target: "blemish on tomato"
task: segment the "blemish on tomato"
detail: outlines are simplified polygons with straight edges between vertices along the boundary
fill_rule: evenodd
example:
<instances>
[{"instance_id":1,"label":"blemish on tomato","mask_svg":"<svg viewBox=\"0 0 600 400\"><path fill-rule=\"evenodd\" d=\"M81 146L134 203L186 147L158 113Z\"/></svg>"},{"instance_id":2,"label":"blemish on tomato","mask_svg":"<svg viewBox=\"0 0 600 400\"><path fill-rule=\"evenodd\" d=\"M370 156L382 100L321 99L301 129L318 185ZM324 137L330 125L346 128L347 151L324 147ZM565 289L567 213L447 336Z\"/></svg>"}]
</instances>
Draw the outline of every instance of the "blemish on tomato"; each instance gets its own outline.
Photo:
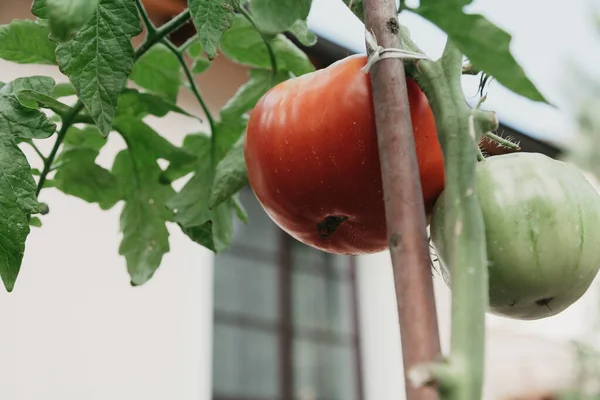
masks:
<instances>
[{"instance_id":1,"label":"blemish on tomato","mask_svg":"<svg viewBox=\"0 0 600 400\"><path fill-rule=\"evenodd\" d=\"M340 216L330 215L325 217L321 222L317 224L318 233L321 238L325 239L330 237L339 227L342 223L348 219L348 216Z\"/></svg>"}]
</instances>

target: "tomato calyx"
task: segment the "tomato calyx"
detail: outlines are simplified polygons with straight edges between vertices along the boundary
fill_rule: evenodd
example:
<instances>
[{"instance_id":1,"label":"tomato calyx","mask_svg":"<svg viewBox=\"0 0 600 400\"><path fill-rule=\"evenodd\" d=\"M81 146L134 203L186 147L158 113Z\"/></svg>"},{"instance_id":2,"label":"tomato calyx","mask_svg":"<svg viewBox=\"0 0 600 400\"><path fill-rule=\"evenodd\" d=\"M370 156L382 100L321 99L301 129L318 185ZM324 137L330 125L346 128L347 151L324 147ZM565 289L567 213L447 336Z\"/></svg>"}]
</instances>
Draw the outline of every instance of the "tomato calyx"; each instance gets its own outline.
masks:
<instances>
[{"instance_id":1,"label":"tomato calyx","mask_svg":"<svg viewBox=\"0 0 600 400\"><path fill-rule=\"evenodd\" d=\"M326 239L330 237L339 227L343 222L349 219L349 216L339 215L330 215L325 217L321 222L317 224L318 234L322 239Z\"/></svg>"}]
</instances>

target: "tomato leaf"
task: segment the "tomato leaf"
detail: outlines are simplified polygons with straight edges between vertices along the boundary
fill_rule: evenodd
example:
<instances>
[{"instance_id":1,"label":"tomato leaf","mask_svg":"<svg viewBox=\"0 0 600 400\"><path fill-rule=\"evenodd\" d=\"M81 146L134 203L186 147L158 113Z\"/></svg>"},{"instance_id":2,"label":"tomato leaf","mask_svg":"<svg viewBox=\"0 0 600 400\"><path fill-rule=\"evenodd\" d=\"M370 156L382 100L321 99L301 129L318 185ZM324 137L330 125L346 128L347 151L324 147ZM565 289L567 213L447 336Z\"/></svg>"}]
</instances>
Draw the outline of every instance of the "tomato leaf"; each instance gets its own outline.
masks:
<instances>
[{"instance_id":1,"label":"tomato leaf","mask_svg":"<svg viewBox=\"0 0 600 400\"><path fill-rule=\"evenodd\" d=\"M61 71L68 76L78 95L103 135L107 135L111 129L116 110L119 95L125 87L134 62L134 50L131 42L131 38L141 33L141 25L138 13L133 0L101 0L95 14L85 26L77 32L72 40L58 45L56 52Z\"/></svg>"},{"instance_id":2,"label":"tomato leaf","mask_svg":"<svg viewBox=\"0 0 600 400\"><path fill-rule=\"evenodd\" d=\"M181 67L177 58L165 45L159 43L154 46L135 63L130 78L137 84L150 92L163 97L172 103L176 102L179 91L182 81Z\"/></svg>"},{"instance_id":3,"label":"tomato leaf","mask_svg":"<svg viewBox=\"0 0 600 400\"><path fill-rule=\"evenodd\" d=\"M67 82L68 83L60 83L55 85L53 92L53 97L55 98L66 97L70 96L75 95L75 91L71 83Z\"/></svg>"},{"instance_id":4,"label":"tomato leaf","mask_svg":"<svg viewBox=\"0 0 600 400\"><path fill-rule=\"evenodd\" d=\"M297 20L288 30L301 44L308 47L313 46L317 43L317 36L313 32L309 30L307 24L305 20Z\"/></svg>"},{"instance_id":5,"label":"tomato leaf","mask_svg":"<svg viewBox=\"0 0 600 400\"><path fill-rule=\"evenodd\" d=\"M2 195L0 199L0 250L0 276L8 292L12 291L20 269L25 248L26 239L30 231L29 220L30 215L38 212L38 204L35 192L36 186L30 167L26 158L15 142L12 135L4 123L0 125L0 191Z\"/></svg>"},{"instance_id":6,"label":"tomato leaf","mask_svg":"<svg viewBox=\"0 0 600 400\"><path fill-rule=\"evenodd\" d=\"M30 63L39 64L56 65L57 63L55 52L56 44L50 41L49 36L50 31L48 27L31 20L13 20L9 25L0 25L0 58L9 61L23 64Z\"/></svg>"},{"instance_id":7,"label":"tomato leaf","mask_svg":"<svg viewBox=\"0 0 600 400\"><path fill-rule=\"evenodd\" d=\"M511 36L481 15L471 14L464 14L463 9L471 0L454 0L441 2L434 0L421 0L419 7L411 10L433 23L446 32L452 41L469 59L474 66L495 77L499 83L516 93L535 101L547 102L537 89L511 54L510 49Z\"/></svg>"},{"instance_id":8,"label":"tomato leaf","mask_svg":"<svg viewBox=\"0 0 600 400\"><path fill-rule=\"evenodd\" d=\"M202 157L210 157L210 137L202 133L197 134L191 134L185 137L183 141L182 148L195 157L191 159L180 158L172 160L167 168L161 175L160 182L170 183L194 171L198 162L198 159Z\"/></svg>"},{"instance_id":9,"label":"tomato leaf","mask_svg":"<svg viewBox=\"0 0 600 400\"><path fill-rule=\"evenodd\" d=\"M262 37L252 26L249 22L240 15L236 15L231 28L223 34L220 43L220 48L225 56L234 61L241 64L264 69L271 69L271 64L270 57ZM314 67L306 54L282 34L278 34L270 42L280 69L290 71L297 76L314 71Z\"/></svg>"},{"instance_id":10,"label":"tomato leaf","mask_svg":"<svg viewBox=\"0 0 600 400\"><path fill-rule=\"evenodd\" d=\"M258 100L272 87L276 84L289 78L289 74L281 73L277 76L273 76L271 71L255 69L249 71L250 79L238 89L236 93L231 97L222 109L220 114L222 120L237 118L254 107Z\"/></svg>"},{"instance_id":11,"label":"tomato leaf","mask_svg":"<svg viewBox=\"0 0 600 400\"><path fill-rule=\"evenodd\" d=\"M199 74L205 71L211 64L210 60L203 58L198 58L194 60L192 67L192 72L195 74Z\"/></svg>"},{"instance_id":12,"label":"tomato leaf","mask_svg":"<svg viewBox=\"0 0 600 400\"><path fill-rule=\"evenodd\" d=\"M213 59L216 55L218 44L223 33L231 27L234 16L234 0L222 0L218 1L210 0L189 0L188 4L197 33L203 47L209 59Z\"/></svg>"},{"instance_id":13,"label":"tomato leaf","mask_svg":"<svg viewBox=\"0 0 600 400\"><path fill-rule=\"evenodd\" d=\"M90 203L98 203L101 209L107 210L113 207L122 197L117 181L111 172L96 164L95 161L99 153L95 149L88 147L75 147L62 152L60 156L57 160L57 164L61 165L56 174L53 180L53 186L57 188L66 194L78 197Z\"/></svg>"},{"instance_id":14,"label":"tomato leaf","mask_svg":"<svg viewBox=\"0 0 600 400\"><path fill-rule=\"evenodd\" d=\"M61 42L70 39L71 35L84 26L91 18L96 11L100 0L45 0L45 5L38 4L37 7L43 7L43 12L49 21L52 38Z\"/></svg>"},{"instance_id":15,"label":"tomato leaf","mask_svg":"<svg viewBox=\"0 0 600 400\"><path fill-rule=\"evenodd\" d=\"M4 132L8 132L16 138L23 138L27 139L36 138L41 139L46 138L52 135L56 129L56 125L48 119L46 115L37 109L25 106L20 102L17 96L24 87L34 87L42 91L51 92L52 88L45 86L50 78L39 79L29 78L22 78L14 81L0 88L0 131Z\"/></svg>"},{"instance_id":16,"label":"tomato leaf","mask_svg":"<svg viewBox=\"0 0 600 400\"><path fill-rule=\"evenodd\" d=\"M159 117L163 117L170 112L176 112L191 117L193 116L179 107L175 104L153 94L140 92L134 89L126 89L120 94L117 105L117 116L130 116L142 118L148 115L153 115Z\"/></svg>"},{"instance_id":17,"label":"tomato leaf","mask_svg":"<svg viewBox=\"0 0 600 400\"><path fill-rule=\"evenodd\" d=\"M248 176L244 156L244 141L242 136L227 153L223 159L218 164L216 170L211 194L209 202L209 206L211 209L219 205L224 201L232 196L248 184Z\"/></svg>"},{"instance_id":18,"label":"tomato leaf","mask_svg":"<svg viewBox=\"0 0 600 400\"><path fill-rule=\"evenodd\" d=\"M124 138L128 148L117 155L112 170L119 183L125 202L121 217L121 229L123 237L119 250L120 254L125 256L132 285L141 285L151 278L159 266L163 257L170 249L166 224L173 217L172 213L165 205L167 200L173 196L174 192L171 186L158 183L161 171L156 160L160 158L178 158L181 154L163 138L140 121L130 117L118 117L114 123L115 127Z\"/></svg>"},{"instance_id":19,"label":"tomato leaf","mask_svg":"<svg viewBox=\"0 0 600 400\"><path fill-rule=\"evenodd\" d=\"M42 221L37 217L31 217L29 221L29 225L32 227L42 227Z\"/></svg>"},{"instance_id":20,"label":"tomato leaf","mask_svg":"<svg viewBox=\"0 0 600 400\"><path fill-rule=\"evenodd\" d=\"M101 135L101 134L95 126L86 126L85 128L81 129L74 127L69 128L64 138L63 145L65 149L78 148L85 148L94 150L98 153L103 146L107 143L107 139Z\"/></svg>"},{"instance_id":21,"label":"tomato leaf","mask_svg":"<svg viewBox=\"0 0 600 400\"><path fill-rule=\"evenodd\" d=\"M41 93L33 90L23 90L16 95L20 103L24 106L31 108L39 109L40 107L50 109L56 113L62 115L68 114L72 109L72 108L50 96Z\"/></svg>"},{"instance_id":22,"label":"tomato leaf","mask_svg":"<svg viewBox=\"0 0 600 400\"><path fill-rule=\"evenodd\" d=\"M232 204L235 212L238 219L244 223L248 223L249 221L249 217L247 212L245 208L241 202L239 198L239 193L235 193L231 198Z\"/></svg>"},{"instance_id":23,"label":"tomato leaf","mask_svg":"<svg viewBox=\"0 0 600 400\"><path fill-rule=\"evenodd\" d=\"M41 19L48 19L49 17L49 13L47 7L46 0L33 0L32 6L31 9L32 14L36 16Z\"/></svg>"},{"instance_id":24,"label":"tomato leaf","mask_svg":"<svg viewBox=\"0 0 600 400\"><path fill-rule=\"evenodd\" d=\"M182 231L195 242L215 252L221 251L228 247L233 234L232 217L233 211L231 202L225 202L211 210L208 205L210 199L213 180L213 168L211 164L211 154L210 139L202 135L195 135L193 144L188 141L188 146L197 146L197 161L195 165L194 174L182 189L167 202L167 206L175 212L174 220L181 227ZM186 170L188 166L176 171L181 172Z\"/></svg>"},{"instance_id":25,"label":"tomato leaf","mask_svg":"<svg viewBox=\"0 0 600 400\"><path fill-rule=\"evenodd\" d=\"M160 158L171 161L176 160L180 162L192 161L195 160L195 156L187 151L176 146L155 131L143 121L139 119L127 116L123 116L115 119L114 126L124 138L129 147L130 142L143 141L144 147L148 153L156 156L156 158Z\"/></svg>"},{"instance_id":26,"label":"tomato leaf","mask_svg":"<svg viewBox=\"0 0 600 400\"><path fill-rule=\"evenodd\" d=\"M247 120L242 117L237 118L232 118L221 121L215 124L215 129L213 133L215 136L215 163L218 163L225 155L237 140L242 136L247 124Z\"/></svg>"},{"instance_id":27,"label":"tomato leaf","mask_svg":"<svg viewBox=\"0 0 600 400\"><path fill-rule=\"evenodd\" d=\"M310 12L312 0L253 0L250 4L251 10L255 21L262 32L269 34L275 34L283 32L287 30L298 20L305 20Z\"/></svg>"}]
</instances>

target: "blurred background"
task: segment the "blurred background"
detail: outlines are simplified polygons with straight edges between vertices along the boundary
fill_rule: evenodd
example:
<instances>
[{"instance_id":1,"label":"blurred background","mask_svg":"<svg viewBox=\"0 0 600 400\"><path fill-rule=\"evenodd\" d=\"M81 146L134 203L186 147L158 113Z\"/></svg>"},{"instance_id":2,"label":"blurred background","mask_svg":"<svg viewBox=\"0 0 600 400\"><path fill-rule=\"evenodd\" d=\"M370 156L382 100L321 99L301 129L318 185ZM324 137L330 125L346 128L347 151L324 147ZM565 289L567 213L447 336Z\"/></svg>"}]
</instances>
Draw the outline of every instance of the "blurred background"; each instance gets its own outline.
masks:
<instances>
[{"instance_id":1,"label":"blurred background","mask_svg":"<svg viewBox=\"0 0 600 400\"><path fill-rule=\"evenodd\" d=\"M388 252L357 258L333 256L308 248L283 233L267 217L248 188L241 196L250 216L250 224L238 224L232 248L217 256L193 243L175 227L171 227L171 249L153 279L141 287L130 287L124 260L118 254L120 205L108 211L47 188L40 199L51 206L42 228L32 228L19 280L13 293L0 292L0 399L13 400L163 400L376 400L403 399L404 388L400 341L391 266ZM537 104L513 94L493 80L486 88L488 95L483 107L497 111L502 125L499 133L519 140L523 149L577 162L596 187L598 147L589 137L600 129L597 113L600 91L593 83L600 65L600 36L592 0L551 1L481 0L470 6L513 35L512 52L535 84L555 107ZM489 316L485 399L540 399L580 383L583 376L592 385L600 374L583 375L581 343L592 348L600 344L596 320L600 303L598 278L586 295L564 313L540 321L524 322ZM320 37L316 46L306 49L317 69L364 49L364 27L339 0L313 0L308 26ZM210 109L217 111L247 78L247 70L219 55L208 70L196 78ZM434 58L441 53L445 38L434 26L406 12L400 17L422 49ZM162 119L148 118L149 124L178 145L186 134L209 129L196 120L172 114ZM0 80L7 82L19 76L48 75L63 83L67 79L54 67L13 64L0 60ZM449 350L450 291L438 275L434 279L443 350ZM0 24L30 17L31 0L0 0ZM160 24L177 14L186 2L146 0L154 20ZM98 161L107 168L124 144L118 135L111 135ZM477 104L478 77L462 78L468 101ZM191 95L183 89L178 100L181 107L198 115L203 114Z\"/></svg>"}]
</instances>

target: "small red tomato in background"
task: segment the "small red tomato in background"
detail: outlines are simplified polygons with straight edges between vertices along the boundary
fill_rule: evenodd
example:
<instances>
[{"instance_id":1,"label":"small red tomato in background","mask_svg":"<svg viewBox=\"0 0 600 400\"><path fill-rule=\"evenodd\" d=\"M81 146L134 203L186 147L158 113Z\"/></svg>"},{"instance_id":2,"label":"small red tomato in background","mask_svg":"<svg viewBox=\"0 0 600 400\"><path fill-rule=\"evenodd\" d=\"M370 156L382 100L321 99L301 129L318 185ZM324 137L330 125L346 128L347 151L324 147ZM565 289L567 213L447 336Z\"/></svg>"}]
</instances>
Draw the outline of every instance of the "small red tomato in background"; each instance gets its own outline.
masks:
<instances>
[{"instance_id":1,"label":"small red tomato in background","mask_svg":"<svg viewBox=\"0 0 600 400\"><path fill-rule=\"evenodd\" d=\"M274 87L261 98L250 114L245 141L245 157L250 184L257 198L271 218L285 231L301 242L330 253L358 255L383 251L388 247L379 155L372 96L369 75L360 69L366 64L366 55L355 55L336 62L328 67L284 82ZM415 82L408 78L407 86L425 208L428 215L444 187L444 168L442 151L438 139L433 115L426 97Z\"/></svg>"}]
</instances>

